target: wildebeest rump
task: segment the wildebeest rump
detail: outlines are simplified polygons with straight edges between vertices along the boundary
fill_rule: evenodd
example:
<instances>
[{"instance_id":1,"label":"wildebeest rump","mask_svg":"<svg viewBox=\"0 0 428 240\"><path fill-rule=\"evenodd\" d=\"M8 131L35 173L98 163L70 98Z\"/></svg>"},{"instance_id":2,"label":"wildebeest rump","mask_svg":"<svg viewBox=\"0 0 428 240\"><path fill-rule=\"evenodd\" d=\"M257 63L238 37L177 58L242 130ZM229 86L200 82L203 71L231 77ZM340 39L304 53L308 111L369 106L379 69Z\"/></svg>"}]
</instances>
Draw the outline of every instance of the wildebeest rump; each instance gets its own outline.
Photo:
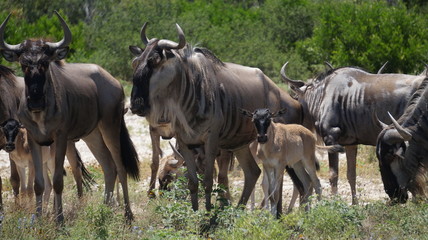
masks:
<instances>
[{"instance_id":1,"label":"wildebeest rump","mask_svg":"<svg viewBox=\"0 0 428 240\"><path fill-rule=\"evenodd\" d=\"M377 136L383 128L375 121L374 113L378 113L379 119L384 122L392 123L386 113L388 111L396 118L403 113L407 102L425 76L419 76L400 74L371 74L358 68L350 67L331 69L315 78L310 82L306 83L288 78L285 73L287 62L281 69L282 78L296 91L304 113L304 126L310 129L314 129L322 138L326 145L340 144L346 146L347 164L347 174L351 189L353 205L357 203L356 188L356 166L357 144L376 145ZM331 174L330 181L333 193L337 193L338 169L338 153L329 153L329 162Z\"/></svg>"},{"instance_id":2,"label":"wildebeest rump","mask_svg":"<svg viewBox=\"0 0 428 240\"><path fill-rule=\"evenodd\" d=\"M69 64L61 61L67 54L72 35L70 29L60 15L56 12L64 32L63 40L55 43L42 40L26 40L20 44L10 45L4 41L4 30L10 14L0 27L0 48L3 55L8 61L20 63L25 78L25 95L20 107L19 119L27 129L29 134L29 143L36 172L35 187L37 210L38 215L42 210L42 204L43 182L40 145L50 145L54 142L55 150L55 169L53 178L55 195L56 219L59 223L63 222L62 200L63 182L63 164L69 140L83 139L103 168L105 183L105 201L108 202L112 195L117 174L122 186L125 205L125 212L127 219L133 219L128 196L126 172L134 178L139 177L138 158L124 122L124 93L119 81L114 78L106 71L96 64Z\"/></svg>"},{"instance_id":3,"label":"wildebeest rump","mask_svg":"<svg viewBox=\"0 0 428 240\"><path fill-rule=\"evenodd\" d=\"M385 191L393 202L399 202L404 203L408 198L408 190L415 196L426 196L426 180L425 176L428 162L428 78L425 78L422 83L409 101L404 113L397 121L391 116L394 124L388 125L383 125L384 127L378 138L376 153L379 161L380 169Z\"/></svg>"},{"instance_id":4,"label":"wildebeest rump","mask_svg":"<svg viewBox=\"0 0 428 240\"><path fill-rule=\"evenodd\" d=\"M179 36L179 43L162 39L154 39L148 40L145 34L147 23L143 25L141 32L141 39L146 46L144 50L138 47L130 46L130 50L136 57L133 62L134 73L131 97L131 111L141 116L146 116L151 126L170 123L174 132L182 154L185 159L189 174L189 185L193 210L198 208L197 196L198 180L196 174L196 166L191 148L198 147L204 147L206 165L204 180L206 203L206 208L211 209L211 195L213 180L214 159L220 149L233 150L245 174L244 190L238 204L246 204L249 197L260 174L260 170L250 152L248 145L255 139L256 133L251 121L240 114L239 109L244 108L252 111L257 108L268 107L275 111L286 107L287 112L281 121L301 123L301 109L300 104L279 88L257 68L252 68L232 63L223 63L208 50L203 48L193 48L186 44L185 38L181 28L177 25Z\"/></svg>"}]
</instances>

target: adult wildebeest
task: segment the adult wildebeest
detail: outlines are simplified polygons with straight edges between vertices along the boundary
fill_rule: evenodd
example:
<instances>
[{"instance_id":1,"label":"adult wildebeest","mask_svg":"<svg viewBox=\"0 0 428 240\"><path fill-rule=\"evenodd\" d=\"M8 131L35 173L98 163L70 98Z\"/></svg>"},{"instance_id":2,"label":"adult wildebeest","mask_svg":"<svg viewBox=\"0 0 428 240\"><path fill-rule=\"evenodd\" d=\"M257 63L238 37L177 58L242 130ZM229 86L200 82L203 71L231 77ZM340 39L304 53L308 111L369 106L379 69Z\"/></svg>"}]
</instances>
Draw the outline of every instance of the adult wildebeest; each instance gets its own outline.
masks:
<instances>
[{"instance_id":1,"label":"adult wildebeest","mask_svg":"<svg viewBox=\"0 0 428 240\"><path fill-rule=\"evenodd\" d=\"M4 123L9 119L18 119L18 108L21 103L21 99L25 89L24 78L15 76L12 70L4 66L0 65L0 122ZM70 144L71 150L69 153L68 157L73 173L76 183L79 197L81 197L83 193L82 183L87 186L91 180L91 176L89 176L81 161L79 154L74 144ZM17 195L19 187L19 177L15 168L15 163L11 161L11 183L14 188L14 194ZM3 131L0 131L1 139L5 140ZM1 146L1 149L6 146Z\"/></svg>"},{"instance_id":2,"label":"adult wildebeest","mask_svg":"<svg viewBox=\"0 0 428 240\"><path fill-rule=\"evenodd\" d=\"M402 203L407 202L409 190L413 196L422 196L426 195L426 178L423 177L427 170L428 158L428 78L425 78L417 90L412 96L402 116L396 121L393 116L390 116L394 124L388 125L382 124L384 128L379 135L377 145L376 152L379 162L380 169L385 191L393 202L398 202Z\"/></svg>"},{"instance_id":3,"label":"adult wildebeest","mask_svg":"<svg viewBox=\"0 0 428 240\"><path fill-rule=\"evenodd\" d=\"M346 146L347 168L347 175L351 190L353 204L357 204L356 187L356 166L357 144L376 145L377 136L382 129L375 120L374 113L379 113L378 118L384 122L391 122L386 113L388 110L395 118L401 115L408 100L424 78L423 76L417 76L401 74L372 74L354 67L346 67L329 70L308 83L288 78L285 73L287 62L281 69L282 77L293 89L297 93L299 101L302 105L304 116L304 126L317 132L322 138L326 145L333 145L338 144ZM338 168L338 153L329 153L330 181L333 193L337 194Z\"/></svg>"},{"instance_id":4,"label":"adult wildebeest","mask_svg":"<svg viewBox=\"0 0 428 240\"><path fill-rule=\"evenodd\" d=\"M155 127L166 123L171 124L181 152L185 160L188 171L190 193L193 209L198 209L197 193L198 183L196 172L196 165L192 148L203 147L206 165L204 178L206 209L211 209L211 195L213 180L214 161L219 149L233 150L245 174L245 180L243 192L238 204L246 204L249 197L260 174L260 170L251 154L248 146L255 138L256 133L253 125L250 120L241 115L239 109L244 108L250 110L263 107L268 107L275 111L286 107L287 112L281 121L301 123L301 109L300 104L278 88L273 82L258 69L231 63L224 63L208 50L203 48L193 48L186 44L184 33L177 24L179 43L162 39L147 39L145 32L147 23L141 28L141 38L146 47L142 49L135 46L130 46L130 50L136 57L133 61L134 74L133 79L133 87L131 95L131 112L146 117L151 126Z\"/></svg>"},{"instance_id":5,"label":"adult wildebeest","mask_svg":"<svg viewBox=\"0 0 428 240\"><path fill-rule=\"evenodd\" d=\"M4 41L4 31L10 15L6 19L0 27L0 50L7 61L20 63L25 78L25 95L19 110L19 119L28 130L28 138L36 174L34 191L35 190L38 216L42 211L42 204L43 182L41 158L41 146L47 146L53 144L55 148L55 170L53 176L53 185L55 193L54 204L56 211L56 219L59 224L63 222L62 200L63 182L63 167L65 152L70 150L67 146L72 140L83 139L95 157L100 163L104 172L105 186L105 202L109 202L113 192L117 174L122 186L125 205L125 214L128 220L133 218L129 201L127 183L127 173L137 180L139 176L138 158L124 122L124 93L121 84L107 72L99 66L94 64L69 64L62 61L67 55L72 36L70 29L60 15L56 12L64 32L63 40L54 43L43 40L26 40L20 44L10 45Z\"/></svg>"}]
</instances>

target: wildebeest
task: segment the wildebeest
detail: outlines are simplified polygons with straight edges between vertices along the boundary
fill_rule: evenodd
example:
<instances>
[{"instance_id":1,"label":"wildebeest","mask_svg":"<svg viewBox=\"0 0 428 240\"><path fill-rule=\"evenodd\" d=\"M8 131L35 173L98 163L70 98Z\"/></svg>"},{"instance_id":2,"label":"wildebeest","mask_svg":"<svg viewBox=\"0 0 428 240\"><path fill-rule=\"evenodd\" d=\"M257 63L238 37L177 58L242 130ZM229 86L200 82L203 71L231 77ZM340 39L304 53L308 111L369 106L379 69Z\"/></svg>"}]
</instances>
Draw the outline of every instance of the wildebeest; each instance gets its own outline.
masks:
<instances>
[{"instance_id":1,"label":"wildebeest","mask_svg":"<svg viewBox=\"0 0 428 240\"><path fill-rule=\"evenodd\" d=\"M284 170L288 167L292 168L303 185L303 190L301 200L301 204L308 204L308 199L312 194L312 190L314 187L319 201L321 199L322 191L321 185L316 173L319 168L319 163L315 155L316 143L315 135L309 130L301 125L276 123L272 121L277 116L282 114L287 110L283 109L277 112L272 112L268 109L257 109L252 113L246 110L242 110L242 113L252 119L257 131L257 157L263 162L263 181L267 186L263 186L264 196L264 207L268 209L268 202L270 201L272 215L279 217L282 213L282 190ZM330 151L342 151L342 147L337 145L325 147L318 147ZM289 210L290 211L296 197L297 191L293 191L292 199L290 203Z\"/></svg>"},{"instance_id":2,"label":"wildebeest","mask_svg":"<svg viewBox=\"0 0 428 240\"><path fill-rule=\"evenodd\" d=\"M169 143L174 153L160 159L159 166L160 166L158 176L159 185L159 189L164 190L169 190L170 188L169 184L176 180L179 176L184 176L183 172L179 170L185 166L185 161L183 157L179 151L175 147ZM233 165L233 154L229 151L222 151L223 153L216 157L216 160L218 168L217 182L224 190L219 193L221 201L221 205L229 205L231 198L229 190L228 175L229 170ZM197 163L197 174L203 174L205 168L203 160L204 160L204 155L198 147L198 152L195 153L195 159Z\"/></svg>"},{"instance_id":3,"label":"wildebeest","mask_svg":"<svg viewBox=\"0 0 428 240\"><path fill-rule=\"evenodd\" d=\"M8 120L18 118L18 108L21 103L21 98L25 89L24 78L15 76L12 70L4 66L0 65L0 122L4 123ZM73 151L70 151L74 154L68 156L76 183L79 197L81 197L83 193L82 184L86 185L90 184L91 178L82 163L74 144L71 145ZM19 178L18 173L15 168L15 163L11 161L11 182L14 187L14 192L17 196L19 187ZM0 149L6 148L6 139L3 131L0 131L1 139L4 143ZM16 130L18 128L12 128Z\"/></svg>"},{"instance_id":4,"label":"wildebeest","mask_svg":"<svg viewBox=\"0 0 428 240\"><path fill-rule=\"evenodd\" d=\"M315 129L326 145L333 145L338 144L346 146L347 168L347 175L351 190L353 204L357 204L356 185L356 166L357 144L376 145L377 136L383 128L375 121L374 113L378 113L379 120L388 123L392 123L386 113L388 111L396 118L403 113L407 102L424 78L423 76L417 76L401 74L372 74L354 67L345 67L329 70L307 83L302 81L289 79L285 73L287 62L281 69L282 78L296 91L304 113L304 125L311 130ZM337 194L338 168L338 153L329 153L330 181L333 193Z\"/></svg>"},{"instance_id":5,"label":"wildebeest","mask_svg":"<svg viewBox=\"0 0 428 240\"><path fill-rule=\"evenodd\" d=\"M4 40L4 31L10 15L6 19L0 27L0 47L2 55L10 62L18 61L24 74L25 84L25 95L19 109L19 119L28 131L28 139L36 174L34 191L35 190L38 216L42 211L43 178L42 174L41 147L52 145L55 149L55 170L53 176L53 185L55 193L54 202L57 223L62 223L64 218L62 208L63 174L63 165L66 152L70 150L66 145L72 140L83 139L102 167L104 173L105 187L105 202L109 202L113 192L116 178L118 174L122 187L125 205L125 214L128 220L133 218L128 195L127 180L127 173L137 180L139 176L138 158L124 121L124 93L119 81L114 78L106 71L96 64L69 64L62 61L67 55L72 36L70 29L59 14L55 12L59 19L65 35L60 42L49 42L42 39L36 40L26 40L16 45L9 45Z\"/></svg>"},{"instance_id":6,"label":"wildebeest","mask_svg":"<svg viewBox=\"0 0 428 240\"><path fill-rule=\"evenodd\" d=\"M27 195L31 195L34 194L33 188L34 178L34 171L32 158L28 144L27 131L16 119L9 119L0 125L1 132L4 134L5 138L4 150L9 153L9 157L11 161L11 168L17 167L19 178L11 176L11 183L15 197L19 195L20 190ZM73 142L67 146L72 148L72 151L68 151L67 157L69 162L76 182L78 197L83 197L83 184L87 189L94 182L92 177L86 169ZM53 158L54 150L47 147L42 147L43 163L43 173L45 186L44 199L47 205L52 188L52 184L48 172L53 173L55 163ZM27 180L27 174L25 174L27 167L28 169L28 183ZM13 168L11 172L12 174L15 170ZM74 153L71 156L70 153Z\"/></svg>"},{"instance_id":7,"label":"wildebeest","mask_svg":"<svg viewBox=\"0 0 428 240\"><path fill-rule=\"evenodd\" d=\"M260 174L260 170L253 158L248 147L255 137L255 130L250 120L240 114L239 109L244 108L250 110L263 107L268 107L275 111L285 107L289 110L283 117L282 121L301 123L301 109L300 104L279 88L257 68L252 68L232 63L223 62L207 49L187 45L183 31L177 24L179 42L162 39L148 39L145 33L147 22L142 28L140 33L142 41L146 45L145 50L135 46L130 46L130 50L136 57L133 61L133 86L131 94L131 112L146 117L151 126L156 126L167 123L171 125L188 170L190 192L193 210L198 209L197 193L198 183L196 172L196 165L192 148L200 147L204 149L206 166L204 178L206 209L211 209L211 194L212 190L214 161L219 148L233 151L237 158L245 174L245 180L243 192L238 204L246 204L249 197Z\"/></svg>"},{"instance_id":8,"label":"wildebeest","mask_svg":"<svg viewBox=\"0 0 428 240\"><path fill-rule=\"evenodd\" d=\"M380 169L385 191L393 202L398 202L403 203L408 200L408 190L415 196L426 196L426 179L424 176L428 162L428 141L427 137L428 133L428 78L425 78L417 90L412 96L402 116L396 121L393 116L390 116L394 124L388 125L382 124L384 128L379 135L377 145L376 152L379 162Z\"/></svg>"}]
</instances>

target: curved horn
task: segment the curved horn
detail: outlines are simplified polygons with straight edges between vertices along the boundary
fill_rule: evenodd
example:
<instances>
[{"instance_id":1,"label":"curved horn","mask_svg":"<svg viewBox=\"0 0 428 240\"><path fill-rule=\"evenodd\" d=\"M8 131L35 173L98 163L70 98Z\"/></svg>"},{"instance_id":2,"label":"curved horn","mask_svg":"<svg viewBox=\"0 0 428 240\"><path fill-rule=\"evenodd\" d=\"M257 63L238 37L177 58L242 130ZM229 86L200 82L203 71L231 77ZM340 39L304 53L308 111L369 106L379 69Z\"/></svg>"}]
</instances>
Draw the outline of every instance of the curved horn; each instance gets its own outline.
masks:
<instances>
[{"instance_id":1,"label":"curved horn","mask_svg":"<svg viewBox=\"0 0 428 240\"><path fill-rule=\"evenodd\" d=\"M382 129L384 129L388 127L388 125L383 122L379 119L377 114L376 111L373 110L372 115L372 119L374 123L374 124L378 124Z\"/></svg>"},{"instance_id":2,"label":"curved horn","mask_svg":"<svg viewBox=\"0 0 428 240\"><path fill-rule=\"evenodd\" d=\"M46 43L49 47L54 49L58 48L62 48L67 46L71 43L72 37L72 33L64 19L63 19L57 11L54 11L61 23L62 28L64 32L64 36L62 40L58 42L54 43Z\"/></svg>"},{"instance_id":3,"label":"curved horn","mask_svg":"<svg viewBox=\"0 0 428 240\"><path fill-rule=\"evenodd\" d=\"M1 25L0 28L0 49L2 49L12 51L17 51L19 48L20 44L15 45L11 45L5 42L4 39L4 33L6 25L11 15L10 13Z\"/></svg>"},{"instance_id":4,"label":"curved horn","mask_svg":"<svg viewBox=\"0 0 428 240\"><path fill-rule=\"evenodd\" d=\"M289 62L286 62L281 69L280 72L281 75L283 80L285 80L284 83L288 84L286 85L290 84L296 88L292 89L301 92L300 89L300 87L304 86L305 84L303 81L299 80L293 80L287 77L286 73L285 72L287 66Z\"/></svg>"},{"instance_id":5,"label":"curved horn","mask_svg":"<svg viewBox=\"0 0 428 240\"><path fill-rule=\"evenodd\" d=\"M381 67L378 71L377 74L381 74L384 69L388 63L388 61L386 61Z\"/></svg>"},{"instance_id":6,"label":"curved horn","mask_svg":"<svg viewBox=\"0 0 428 240\"><path fill-rule=\"evenodd\" d=\"M334 68L331 63L330 63L326 61L325 60L325 64L331 69L329 70L333 70Z\"/></svg>"},{"instance_id":7,"label":"curved horn","mask_svg":"<svg viewBox=\"0 0 428 240\"><path fill-rule=\"evenodd\" d=\"M405 141L408 141L412 139L412 137L411 133L400 125L388 111L388 114L394 125L399 134L402 136Z\"/></svg>"},{"instance_id":8,"label":"curved horn","mask_svg":"<svg viewBox=\"0 0 428 240\"><path fill-rule=\"evenodd\" d=\"M178 151L171 143L170 141L168 142L174 153L176 157L177 158L178 158L184 162L184 158Z\"/></svg>"},{"instance_id":9,"label":"curved horn","mask_svg":"<svg viewBox=\"0 0 428 240\"><path fill-rule=\"evenodd\" d=\"M149 41L149 40L146 35L146 33L145 33L148 22L145 22L141 29L140 34L141 39L143 43L147 46L147 45Z\"/></svg>"},{"instance_id":10,"label":"curved horn","mask_svg":"<svg viewBox=\"0 0 428 240\"><path fill-rule=\"evenodd\" d=\"M181 28L178 24L176 24L177 32L178 30L179 43L173 42L175 41L165 40L163 39L158 42L158 46L162 48L171 49L182 49L186 44L186 42L184 34Z\"/></svg>"}]
</instances>

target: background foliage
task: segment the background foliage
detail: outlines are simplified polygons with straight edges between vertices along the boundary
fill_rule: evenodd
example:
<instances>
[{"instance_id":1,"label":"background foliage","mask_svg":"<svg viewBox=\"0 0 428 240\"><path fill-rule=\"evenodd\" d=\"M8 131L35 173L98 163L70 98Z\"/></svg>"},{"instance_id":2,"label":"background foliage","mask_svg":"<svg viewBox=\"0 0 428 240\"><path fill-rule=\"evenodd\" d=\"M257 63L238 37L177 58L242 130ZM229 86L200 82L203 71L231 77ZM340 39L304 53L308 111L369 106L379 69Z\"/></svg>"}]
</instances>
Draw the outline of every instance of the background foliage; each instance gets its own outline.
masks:
<instances>
[{"instance_id":1,"label":"background foliage","mask_svg":"<svg viewBox=\"0 0 428 240\"><path fill-rule=\"evenodd\" d=\"M151 22L147 31L148 37L165 38L176 41L175 23L179 23L183 30L189 43L209 48L222 60L260 68L275 81L279 81L279 69L286 61L290 61L289 76L306 80L324 69L323 62L328 61L337 67L352 65L361 67L373 72L377 71L384 62L389 62L385 72L399 72L413 74L422 72L425 62L428 62L428 32L427 5L425 1L415 0L402 1L396 0L375 1L363 0L335 0L331 1L315 0L181 0L137 0L65 0L61 1L45 0L7 0L0 3L0 18L4 19L10 13L13 14L6 30L6 39L8 43L16 44L28 38L43 37L58 40L63 35L56 17L52 17L53 10L59 10L71 26L73 34L72 50L68 58L68 62L92 62L101 65L118 78L129 80L132 73L130 63L132 57L128 49L129 45L142 45L138 32L145 21ZM12 66L3 59L0 63Z\"/></svg>"}]
</instances>

